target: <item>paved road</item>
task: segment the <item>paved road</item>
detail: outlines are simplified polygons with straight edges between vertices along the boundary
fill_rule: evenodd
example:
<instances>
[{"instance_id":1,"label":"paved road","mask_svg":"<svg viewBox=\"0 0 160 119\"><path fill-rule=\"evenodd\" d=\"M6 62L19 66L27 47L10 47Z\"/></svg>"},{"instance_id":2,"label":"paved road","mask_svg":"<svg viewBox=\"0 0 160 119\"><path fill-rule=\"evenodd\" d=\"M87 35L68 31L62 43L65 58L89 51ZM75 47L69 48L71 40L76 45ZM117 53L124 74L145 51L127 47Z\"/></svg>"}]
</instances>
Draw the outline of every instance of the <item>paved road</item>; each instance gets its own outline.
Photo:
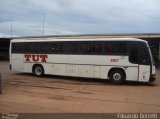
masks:
<instances>
[{"instance_id":1,"label":"paved road","mask_svg":"<svg viewBox=\"0 0 160 119\"><path fill-rule=\"evenodd\" d=\"M160 71L157 71L157 79L154 83L149 85L140 83L128 83L121 85L116 85L104 80L87 79L66 77L48 76L41 78L35 77L30 74L27 74L15 72L9 70L9 61L0 61L0 72L2 73L3 83L3 93L0 97L0 112L86 112L84 113L93 112L99 113L108 112L160 112Z\"/></svg>"}]
</instances>

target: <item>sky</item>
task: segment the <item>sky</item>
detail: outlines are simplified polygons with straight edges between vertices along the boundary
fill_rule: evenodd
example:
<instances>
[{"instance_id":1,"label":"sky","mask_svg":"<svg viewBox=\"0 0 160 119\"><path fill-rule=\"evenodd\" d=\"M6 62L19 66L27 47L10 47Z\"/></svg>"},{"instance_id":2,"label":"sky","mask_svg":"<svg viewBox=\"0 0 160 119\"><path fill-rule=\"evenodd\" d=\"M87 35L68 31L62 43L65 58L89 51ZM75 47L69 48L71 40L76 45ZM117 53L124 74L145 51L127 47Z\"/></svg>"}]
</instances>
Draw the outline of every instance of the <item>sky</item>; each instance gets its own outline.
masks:
<instances>
[{"instance_id":1,"label":"sky","mask_svg":"<svg viewBox=\"0 0 160 119\"><path fill-rule=\"evenodd\" d=\"M102 34L137 33L160 33L160 0L0 0L0 37L21 36L39 36L43 35L43 27L44 29L44 35L56 35L79 34Z\"/></svg>"}]
</instances>

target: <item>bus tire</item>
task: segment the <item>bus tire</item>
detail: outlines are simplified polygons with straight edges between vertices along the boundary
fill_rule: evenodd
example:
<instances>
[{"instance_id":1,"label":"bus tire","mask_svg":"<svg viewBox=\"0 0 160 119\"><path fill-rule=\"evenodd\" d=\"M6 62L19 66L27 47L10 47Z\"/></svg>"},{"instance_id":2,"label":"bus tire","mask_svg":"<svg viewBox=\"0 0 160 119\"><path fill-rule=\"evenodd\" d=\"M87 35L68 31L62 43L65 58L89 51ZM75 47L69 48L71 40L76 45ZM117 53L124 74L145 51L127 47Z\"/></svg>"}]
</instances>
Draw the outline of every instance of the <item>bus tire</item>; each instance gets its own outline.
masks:
<instances>
[{"instance_id":1,"label":"bus tire","mask_svg":"<svg viewBox=\"0 0 160 119\"><path fill-rule=\"evenodd\" d=\"M119 69L114 69L116 70L112 70L110 74L110 80L114 83L118 84L122 84L125 80L125 75L124 71L123 71Z\"/></svg>"},{"instance_id":2,"label":"bus tire","mask_svg":"<svg viewBox=\"0 0 160 119\"><path fill-rule=\"evenodd\" d=\"M33 68L33 73L34 75L39 77L44 75L44 69L42 65L34 65Z\"/></svg>"}]
</instances>

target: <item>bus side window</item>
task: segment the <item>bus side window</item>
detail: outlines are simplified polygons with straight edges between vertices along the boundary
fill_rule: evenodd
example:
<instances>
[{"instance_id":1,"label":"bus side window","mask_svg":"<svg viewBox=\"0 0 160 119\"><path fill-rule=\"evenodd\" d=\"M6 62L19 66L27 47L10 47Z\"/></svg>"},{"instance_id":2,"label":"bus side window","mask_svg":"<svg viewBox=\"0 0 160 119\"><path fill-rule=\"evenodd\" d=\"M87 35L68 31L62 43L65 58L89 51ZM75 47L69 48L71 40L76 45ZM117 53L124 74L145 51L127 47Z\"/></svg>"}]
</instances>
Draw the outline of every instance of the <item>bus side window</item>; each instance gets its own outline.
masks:
<instances>
[{"instance_id":1,"label":"bus side window","mask_svg":"<svg viewBox=\"0 0 160 119\"><path fill-rule=\"evenodd\" d=\"M39 43L31 43L31 53L36 53L36 54L40 53Z\"/></svg>"},{"instance_id":2,"label":"bus side window","mask_svg":"<svg viewBox=\"0 0 160 119\"><path fill-rule=\"evenodd\" d=\"M75 53L76 54L80 52L80 50L79 46L80 42L75 42L71 43L71 48L70 48L72 53L74 54Z\"/></svg>"},{"instance_id":3,"label":"bus side window","mask_svg":"<svg viewBox=\"0 0 160 119\"><path fill-rule=\"evenodd\" d=\"M137 44L132 44L130 51L129 57L129 61L132 63L138 64L138 49Z\"/></svg>"},{"instance_id":4,"label":"bus side window","mask_svg":"<svg viewBox=\"0 0 160 119\"><path fill-rule=\"evenodd\" d=\"M24 53L24 43L12 43L12 53Z\"/></svg>"},{"instance_id":5,"label":"bus side window","mask_svg":"<svg viewBox=\"0 0 160 119\"><path fill-rule=\"evenodd\" d=\"M114 54L114 43L110 42L104 42L104 50L105 54Z\"/></svg>"},{"instance_id":6,"label":"bus side window","mask_svg":"<svg viewBox=\"0 0 160 119\"><path fill-rule=\"evenodd\" d=\"M101 53L102 51L102 47L101 42L93 42L92 45L92 51L93 55L95 53Z\"/></svg>"},{"instance_id":7,"label":"bus side window","mask_svg":"<svg viewBox=\"0 0 160 119\"><path fill-rule=\"evenodd\" d=\"M84 41L82 42L81 43L81 49L82 53L87 54L91 52L91 42Z\"/></svg>"},{"instance_id":8,"label":"bus side window","mask_svg":"<svg viewBox=\"0 0 160 119\"><path fill-rule=\"evenodd\" d=\"M29 43L25 43L25 53L31 53L32 52L31 43L27 42Z\"/></svg>"},{"instance_id":9,"label":"bus side window","mask_svg":"<svg viewBox=\"0 0 160 119\"><path fill-rule=\"evenodd\" d=\"M25 49L24 47L25 51L23 52L28 53L36 54L40 53L39 44L40 43L31 42L27 42L29 43L25 43Z\"/></svg>"},{"instance_id":10,"label":"bus side window","mask_svg":"<svg viewBox=\"0 0 160 119\"><path fill-rule=\"evenodd\" d=\"M57 45L58 47L57 43L52 43L51 46L51 52L53 53L57 51L58 49Z\"/></svg>"},{"instance_id":11,"label":"bus side window","mask_svg":"<svg viewBox=\"0 0 160 119\"><path fill-rule=\"evenodd\" d=\"M117 44L116 42L115 49L115 54L120 55L127 55L128 50L127 47L127 43L125 42L120 43L122 42L118 42Z\"/></svg>"},{"instance_id":12,"label":"bus side window","mask_svg":"<svg viewBox=\"0 0 160 119\"><path fill-rule=\"evenodd\" d=\"M70 46L69 42L62 42L61 46L62 48L62 53L67 54L68 54L70 50Z\"/></svg>"},{"instance_id":13,"label":"bus side window","mask_svg":"<svg viewBox=\"0 0 160 119\"><path fill-rule=\"evenodd\" d=\"M51 52L49 52L50 48L50 43L48 42L45 43L41 42L40 45L40 52L44 54L47 54Z\"/></svg>"}]
</instances>

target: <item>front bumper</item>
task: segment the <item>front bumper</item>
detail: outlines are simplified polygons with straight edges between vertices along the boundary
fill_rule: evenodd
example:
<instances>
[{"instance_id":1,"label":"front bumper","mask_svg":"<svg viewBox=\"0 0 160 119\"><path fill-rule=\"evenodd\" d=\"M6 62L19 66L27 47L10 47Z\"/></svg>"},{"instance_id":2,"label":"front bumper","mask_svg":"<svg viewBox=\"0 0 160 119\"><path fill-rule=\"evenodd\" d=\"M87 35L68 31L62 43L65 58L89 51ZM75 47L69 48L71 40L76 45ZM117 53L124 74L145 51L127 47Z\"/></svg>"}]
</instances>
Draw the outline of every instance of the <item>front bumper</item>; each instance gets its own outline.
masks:
<instances>
[{"instance_id":1,"label":"front bumper","mask_svg":"<svg viewBox=\"0 0 160 119\"><path fill-rule=\"evenodd\" d=\"M150 79L149 81L152 82L156 80L156 74L151 74Z\"/></svg>"}]
</instances>

